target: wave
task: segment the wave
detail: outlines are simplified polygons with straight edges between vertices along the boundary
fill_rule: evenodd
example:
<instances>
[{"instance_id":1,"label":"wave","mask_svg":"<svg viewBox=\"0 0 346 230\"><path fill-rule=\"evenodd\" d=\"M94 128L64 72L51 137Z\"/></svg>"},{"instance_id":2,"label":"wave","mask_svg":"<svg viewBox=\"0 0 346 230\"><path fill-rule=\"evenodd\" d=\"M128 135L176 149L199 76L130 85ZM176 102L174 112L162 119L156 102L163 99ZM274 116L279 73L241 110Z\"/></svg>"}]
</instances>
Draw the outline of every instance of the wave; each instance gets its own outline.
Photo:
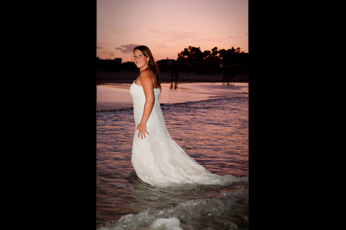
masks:
<instances>
[{"instance_id":1,"label":"wave","mask_svg":"<svg viewBox=\"0 0 346 230\"><path fill-rule=\"evenodd\" d=\"M249 222L248 213L248 205L249 201L247 188L242 188L233 192L225 192L217 197L209 199L194 199L181 203L174 207L160 210L154 212L150 212L150 208L137 214L129 214L121 217L121 219L117 221L106 222L104 226L97 228L99 230L114 230L137 229L201 229L208 227L211 229L248 229Z\"/></svg>"}]
</instances>

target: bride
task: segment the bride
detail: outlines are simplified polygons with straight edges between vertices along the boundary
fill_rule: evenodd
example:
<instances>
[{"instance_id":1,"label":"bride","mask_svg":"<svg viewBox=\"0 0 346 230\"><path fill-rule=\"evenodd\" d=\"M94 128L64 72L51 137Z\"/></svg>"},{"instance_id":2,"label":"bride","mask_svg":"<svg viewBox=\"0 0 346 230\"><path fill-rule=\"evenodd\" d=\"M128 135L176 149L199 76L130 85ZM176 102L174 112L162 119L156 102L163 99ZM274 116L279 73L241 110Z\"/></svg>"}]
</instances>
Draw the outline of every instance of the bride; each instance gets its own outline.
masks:
<instances>
[{"instance_id":1,"label":"bride","mask_svg":"<svg viewBox=\"0 0 346 230\"><path fill-rule=\"evenodd\" d=\"M227 185L236 182L247 182L249 177L238 177L231 175L226 175L222 176L211 173L189 156L171 137L166 127L159 100L159 96L161 89L158 67L149 48L145 46L138 46L133 49L134 61L140 72L139 76L132 84L130 88L130 93L133 99L133 105L135 124L135 130L132 148L132 153L131 162L138 177L145 182L155 186L165 186L181 184L198 184L221 185Z\"/></svg>"}]
</instances>

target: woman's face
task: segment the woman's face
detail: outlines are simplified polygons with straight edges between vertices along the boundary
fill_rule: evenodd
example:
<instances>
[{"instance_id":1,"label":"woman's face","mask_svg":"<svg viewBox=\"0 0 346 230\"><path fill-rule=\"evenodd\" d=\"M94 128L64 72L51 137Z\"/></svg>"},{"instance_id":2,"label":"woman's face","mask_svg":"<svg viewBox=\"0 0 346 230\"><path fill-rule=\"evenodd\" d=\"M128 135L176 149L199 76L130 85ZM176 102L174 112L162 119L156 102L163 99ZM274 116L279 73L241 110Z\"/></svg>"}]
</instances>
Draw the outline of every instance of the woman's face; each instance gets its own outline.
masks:
<instances>
[{"instance_id":1,"label":"woman's face","mask_svg":"<svg viewBox=\"0 0 346 230\"><path fill-rule=\"evenodd\" d=\"M148 65L149 58L144 56L140 50L136 49L134 52L134 62L139 69L140 67L140 69Z\"/></svg>"}]
</instances>

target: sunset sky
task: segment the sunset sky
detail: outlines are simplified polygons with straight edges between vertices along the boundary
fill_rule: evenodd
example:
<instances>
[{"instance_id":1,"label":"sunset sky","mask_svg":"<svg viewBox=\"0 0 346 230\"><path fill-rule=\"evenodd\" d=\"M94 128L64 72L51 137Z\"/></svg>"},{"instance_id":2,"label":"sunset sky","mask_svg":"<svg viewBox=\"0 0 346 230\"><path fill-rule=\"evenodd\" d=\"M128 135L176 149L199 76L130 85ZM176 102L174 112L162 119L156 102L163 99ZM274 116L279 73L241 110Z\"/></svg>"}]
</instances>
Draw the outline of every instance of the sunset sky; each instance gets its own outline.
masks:
<instances>
[{"instance_id":1,"label":"sunset sky","mask_svg":"<svg viewBox=\"0 0 346 230\"><path fill-rule=\"evenodd\" d=\"M150 48L156 61L169 58L176 60L178 53L189 46L200 47L202 52L205 50L210 50L216 46L220 49L226 49L240 47L241 51L248 52L248 0L97 0L97 57L104 59L122 58L123 62L131 61L132 48L136 45L145 45Z\"/></svg>"}]
</instances>

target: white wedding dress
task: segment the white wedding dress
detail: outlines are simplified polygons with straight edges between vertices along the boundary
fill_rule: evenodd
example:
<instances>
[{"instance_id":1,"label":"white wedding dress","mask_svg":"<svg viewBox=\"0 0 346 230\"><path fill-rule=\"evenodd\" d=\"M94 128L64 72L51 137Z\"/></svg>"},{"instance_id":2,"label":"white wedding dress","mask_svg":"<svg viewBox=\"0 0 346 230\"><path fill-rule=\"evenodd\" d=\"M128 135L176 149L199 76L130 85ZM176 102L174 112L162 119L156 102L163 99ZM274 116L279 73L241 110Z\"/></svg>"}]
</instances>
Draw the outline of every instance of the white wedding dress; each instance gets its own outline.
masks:
<instances>
[{"instance_id":1,"label":"white wedding dress","mask_svg":"<svg viewBox=\"0 0 346 230\"><path fill-rule=\"evenodd\" d=\"M249 177L238 177L231 175L226 175L222 176L211 173L189 156L171 137L166 127L159 100L160 88L154 88L155 101L146 125L149 135L146 134L146 138L138 138L138 130L135 130L132 148L132 153L131 162L138 177L143 181L152 185L159 186L167 186L179 184L198 184L221 185L227 185L236 182L247 182ZM146 98L142 86L137 85L134 81L130 88L130 93L133 99L133 107L135 123L136 128L141 120L144 108Z\"/></svg>"}]
</instances>

